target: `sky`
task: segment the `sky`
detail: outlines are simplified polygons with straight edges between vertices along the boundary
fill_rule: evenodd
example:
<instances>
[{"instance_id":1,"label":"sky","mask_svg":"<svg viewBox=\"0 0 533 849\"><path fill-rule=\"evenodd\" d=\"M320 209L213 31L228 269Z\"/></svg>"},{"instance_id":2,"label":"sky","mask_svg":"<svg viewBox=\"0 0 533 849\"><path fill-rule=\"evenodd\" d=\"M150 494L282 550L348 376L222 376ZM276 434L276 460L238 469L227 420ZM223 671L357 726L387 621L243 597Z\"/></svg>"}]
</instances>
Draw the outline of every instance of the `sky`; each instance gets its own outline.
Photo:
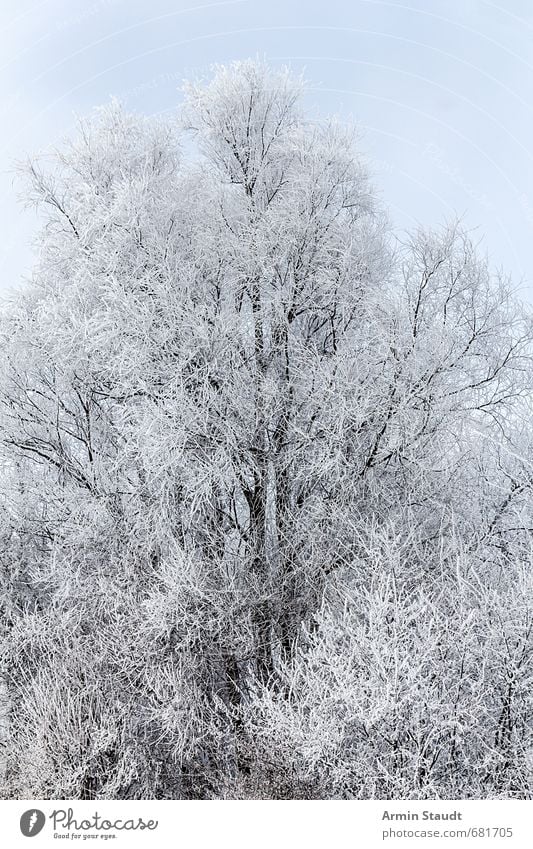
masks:
<instances>
[{"instance_id":1,"label":"sky","mask_svg":"<svg viewBox=\"0 0 533 849\"><path fill-rule=\"evenodd\" d=\"M493 265L511 275L522 296L533 303L533 4L528 0L406 0L220 0L211 3L195 0L2 0L0 7L0 229L0 292L11 292L30 272L33 259L32 240L38 223L34 212L21 204L22 185L14 170L17 161L52 148L74 132L76 117L116 97L130 110L150 114L175 114L182 99L180 88L184 79L208 76L211 65L260 55L275 66L287 64L307 77L306 107L313 118L331 114L356 127L378 192L400 234L419 225L436 226L458 215L487 252Z\"/></svg>"}]
</instances>

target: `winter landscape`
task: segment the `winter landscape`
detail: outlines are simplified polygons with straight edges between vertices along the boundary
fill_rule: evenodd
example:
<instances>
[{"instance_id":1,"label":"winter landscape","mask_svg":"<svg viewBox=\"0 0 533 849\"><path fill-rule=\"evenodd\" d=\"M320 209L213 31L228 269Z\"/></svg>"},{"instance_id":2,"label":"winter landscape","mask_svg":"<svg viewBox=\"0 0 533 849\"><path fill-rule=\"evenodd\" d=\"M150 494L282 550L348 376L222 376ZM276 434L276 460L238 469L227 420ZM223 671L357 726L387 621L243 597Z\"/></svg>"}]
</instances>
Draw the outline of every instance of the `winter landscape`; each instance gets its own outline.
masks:
<instances>
[{"instance_id":1,"label":"winter landscape","mask_svg":"<svg viewBox=\"0 0 533 849\"><path fill-rule=\"evenodd\" d=\"M25 202L40 209L39 251L30 283L2 304L0 320L1 580L0 612L1 796L8 799L531 799L533 759L532 441L533 329L531 314L459 219L396 233L354 133L336 120L311 119L302 102L303 79L296 72L253 59L217 66L210 76L187 85L180 114L146 118L114 102L91 113L53 155L32 159L22 167Z\"/></svg>"}]
</instances>

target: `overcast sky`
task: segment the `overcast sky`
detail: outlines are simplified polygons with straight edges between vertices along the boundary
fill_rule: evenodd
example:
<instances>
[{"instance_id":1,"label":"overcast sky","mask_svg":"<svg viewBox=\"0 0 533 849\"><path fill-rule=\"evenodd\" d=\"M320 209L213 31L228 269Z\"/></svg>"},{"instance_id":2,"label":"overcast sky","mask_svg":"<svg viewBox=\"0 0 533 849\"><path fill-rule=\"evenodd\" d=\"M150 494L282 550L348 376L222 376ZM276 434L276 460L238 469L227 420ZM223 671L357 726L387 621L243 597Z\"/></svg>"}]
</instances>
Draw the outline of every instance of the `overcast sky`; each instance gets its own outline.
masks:
<instances>
[{"instance_id":1,"label":"overcast sky","mask_svg":"<svg viewBox=\"0 0 533 849\"><path fill-rule=\"evenodd\" d=\"M421 223L435 225L457 213L480 237L494 264L509 272L526 297L533 301L533 3L529 0L408 0L404 3L393 0L232 0L209 3L193 0L2 0L0 32L0 118L3 130L0 148L0 189L1 195L0 288L11 289L32 266L31 239L36 225L34 214L23 210L17 198L21 188L10 171L15 160L55 145L73 130L75 118L116 95L128 108L150 114L175 111L181 98L179 88L184 78L207 74L210 64L261 54L274 64L290 63L295 70L305 70L310 86L306 102L314 115L334 113L359 127L362 148L370 159L375 183L397 227L404 230Z\"/></svg>"}]
</instances>

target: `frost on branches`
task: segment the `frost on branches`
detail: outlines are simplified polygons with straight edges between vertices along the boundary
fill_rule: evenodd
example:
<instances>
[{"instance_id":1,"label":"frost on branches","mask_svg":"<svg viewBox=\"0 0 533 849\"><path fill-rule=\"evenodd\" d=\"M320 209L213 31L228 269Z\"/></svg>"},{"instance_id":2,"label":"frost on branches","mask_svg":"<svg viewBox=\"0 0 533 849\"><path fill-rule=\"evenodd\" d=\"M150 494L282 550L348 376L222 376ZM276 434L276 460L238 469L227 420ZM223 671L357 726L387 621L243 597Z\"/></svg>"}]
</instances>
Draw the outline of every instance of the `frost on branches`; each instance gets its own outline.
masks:
<instances>
[{"instance_id":1,"label":"frost on branches","mask_svg":"<svg viewBox=\"0 0 533 849\"><path fill-rule=\"evenodd\" d=\"M335 122L316 124L301 111L302 81L253 61L217 68L211 82L187 85L184 109L176 122L142 119L113 104L80 125L77 137L44 161L27 164L27 201L39 206L43 223L33 280L2 310L0 396L1 478L1 774L6 798L136 799L153 798L400 798L531 797L533 760L531 404L532 322L457 223L396 240L377 201L351 134Z\"/></svg>"}]
</instances>

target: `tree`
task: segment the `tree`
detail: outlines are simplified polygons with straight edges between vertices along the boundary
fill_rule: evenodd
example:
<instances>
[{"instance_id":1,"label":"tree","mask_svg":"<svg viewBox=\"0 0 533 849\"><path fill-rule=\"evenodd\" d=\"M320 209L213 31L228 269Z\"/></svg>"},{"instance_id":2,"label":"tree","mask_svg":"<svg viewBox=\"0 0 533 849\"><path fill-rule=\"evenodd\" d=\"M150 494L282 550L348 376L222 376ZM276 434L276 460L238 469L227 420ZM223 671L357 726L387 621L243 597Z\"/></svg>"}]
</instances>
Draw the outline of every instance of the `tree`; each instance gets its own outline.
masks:
<instances>
[{"instance_id":1,"label":"tree","mask_svg":"<svg viewBox=\"0 0 533 849\"><path fill-rule=\"evenodd\" d=\"M45 168L29 163L30 197L43 211L40 257L31 285L2 318L4 365L0 388L3 489L3 677L10 705L6 794L26 798L206 798L241 795L367 795L442 792L457 766L460 722L480 707L476 736L494 732L501 787L518 796L529 792L517 746L525 746L529 622L523 595L510 592L518 561L526 577L530 524L529 432L518 422L530 388L530 326L459 227L419 234L397 250L351 135L334 122L315 126L301 111L302 81L253 61L216 69L211 82L189 85L177 125L129 116L116 104L97 112ZM466 588L487 633L460 667L468 688L506 600L509 649L475 704L457 702L457 722L443 731L429 711L436 704L443 715L457 696L451 681L459 656L444 649L453 636L453 602L464 601ZM392 635L396 680L375 727L345 726L341 743L335 736L357 700L378 700L392 669L390 651L381 644ZM333 765L325 768L318 743L311 753L299 744L319 714ZM417 748L410 711L422 686L429 693L417 719ZM437 727L449 760L427 761ZM480 633L467 617L464 645L475 645ZM494 582L494 596L476 595L470 585ZM402 717L402 732L391 738L390 717ZM355 655L361 659L356 671L345 665Z\"/></svg>"}]
</instances>

